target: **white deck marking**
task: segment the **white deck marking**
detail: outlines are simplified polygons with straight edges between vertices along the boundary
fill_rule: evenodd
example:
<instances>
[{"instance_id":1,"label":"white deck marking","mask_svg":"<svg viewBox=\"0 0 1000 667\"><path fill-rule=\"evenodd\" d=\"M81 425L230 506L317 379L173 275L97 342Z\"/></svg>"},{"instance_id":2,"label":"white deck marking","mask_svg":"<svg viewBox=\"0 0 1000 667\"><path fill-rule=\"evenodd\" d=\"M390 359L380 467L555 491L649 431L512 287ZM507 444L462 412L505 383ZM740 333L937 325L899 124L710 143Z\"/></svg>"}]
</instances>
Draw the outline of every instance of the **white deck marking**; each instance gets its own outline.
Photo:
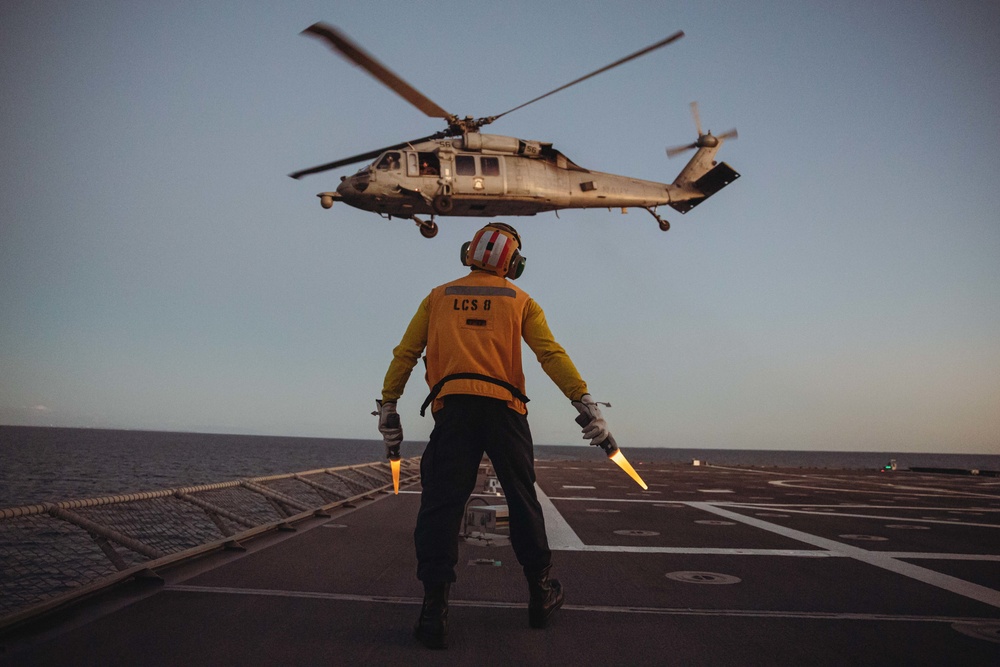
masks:
<instances>
[{"instance_id":1,"label":"white deck marking","mask_svg":"<svg viewBox=\"0 0 1000 667\"><path fill-rule=\"evenodd\" d=\"M542 509L548 543L551 550L569 550L574 551L579 550L585 545L562 515L558 511L549 498L536 483L535 488L538 499Z\"/></svg>"},{"instance_id":2,"label":"white deck marking","mask_svg":"<svg viewBox=\"0 0 1000 667\"><path fill-rule=\"evenodd\" d=\"M561 549L565 551L604 552L658 554L724 555L775 556L816 558L843 557L847 555L824 550L818 549L805 550L783 549L725 548L691 547L672 547L605 545L584 545L577 549Z\"/></svg>"},{"instance_id":3,"label":"white deck marking","mask_svg":"<svg viewBox=\"0 0 1000 667\"><path fill-rule=\"evenodd\" d=\"M814 612L741 609L713 609L565 604L561 611L602 613L664 615L685 616L703 616L822 620L887 621L897 622L954 623L996 623L996 618L978 618L974 617L836 612ZM397 604L417 606L423 602L421 597L365 595L303 591L186 585L164 585L163 591L181 593L202 593L222 595L242 595L370 603ZM522 602L514 602L479 600L450 600L448 605L457 607L515 609L522 610L526 604Z\"/></svg>"},{"instance_id":4,"label":"white deck marking","mask_svg":"<svg viewBox=\"0 0 1000 667\"><path fill-rule=\"evenodd\" d=\"M922 497L986 498L993 499L999 498L996 494L977 493L932 487L919 487L897 484L880 483L866 480L851 481L856 485L876 485L886 490L880 490L865 488L831 487L818 486L813 482L793 480L771 480L768 484L783 488L797 488L821 491L830 491L842 493L860 493L880 495L897 495L904 494ZM828 477L826 481L832 481Z\"/></svg>"},{"instance_id":5,"label":"white deck marking","mask_svg":"<svg viewBox=\"0 0 1000 667\"><path fill-rule=\"evenodd\" d=\"M895 521L936 524L967 526L987 528L1000 528L1000 524L982 523L959 521L952 519L943 520L939 519L916 518L887 515L872 515L841 512L830 513L799 509L781 508L785 512L799 514L871 519L883 521ZM726 506L738 509L762 509L759 504L726 503ZM879 507L867 506L866 509L874 509L897 510L902 508L888 507ZM928 511L932 508L911 508ZM851 506L850 509L857 509L857 506Z\"/></svg>"},{"instance_id":6,"label":"white deck marking","mask_svg":"<svg viewBox=\"0 0 1000 667\"><path fill-rule=\"evenodd\" d=\"M555 551L615 552L622 553L718 555L750 555L812 557L827 557L842 555L822 550L743 549L737 548L652 547L612 545L586 545L556 508L549 498L536 483L536 493L543 512L549 549ZM560 500L580 500L602 501L606 499L586 498L560 498ZM631 502L648 503L653 501L618 501L616 502ZM675 502L679 505L685 505L690 503Z\"/></svg>"},{"instance_id":7,"label":"white deck marking","mask_svg":"<svg viewBox=\"0 0 1000 667\"><path fill-rule=\"evenodd\" d=\"M728 555L754 555L815 558L830 557L852 557L852 554L826 549L799 550L787 549L671 547L608 545L589 545L583 543L552 503L553 500L586 502L670 505L679 507L697 505L689 501L639 500L612 498L582 497L549 497L536 487L543 510L551 549L556 551L610 552L656 554ZM1000 555L920 552L878 552L890 558L913 560L917 559L979 561L1000 561ZM795 512L789 506L770 503L755 504L725 502L712 505L744 509L770 509L781 507L782 511ZM571 535L568 541L557 536L553 540L553 531L549 525L562 524ZM910 521L924 523L946 523L942 521L891 517L873 517L877 519ZM802 510L797 513L824 516L852 516L839 514L823 514ZM948 522L947 525L980 525L976 524L959 524ZM792 507L806 507L810 505L797 504ZM993 524L983 524L987 527L1000 527ZM889 509L909 509L905 508L884 508ZM931 508L912 508L917 509L935 509Z\"/></svg>"},{"instance_id":8,"label":"white deck marking","mask_svg":"<svg viewBox=\"0 0 1000 667\"><path fill-rule=\"evenodd\" d=\"M913 560L917 559L940 560L979 561L993 561L1000 562L1000 555L990 554L974 554L921 552L880 552L889 557L899 559Z\"/></svg>"},{"instance_id":9,"label":"white deck marking","mask_svg":"<svg viewBox=\"0 0 1000 667\"><path fill-rule=\"evenodd\" d=\"M888 570L986 604L1000 608L1000 591L999 591L896 559L882 552L871 551L747 516L705 502L688 502L690 506L796 540L851 557L868 564Z\"/></svg>"},{"instance_id":10,"label":"white deck marking","mask_svg":"<svg viewBox=\"0 0 1000 667\"><path fill-rule=\"evenodd\" d=\"M655 498L644 500L621 498L606 498L594 497L572 496L558 496L550 498L550 500L571 501L597 502L620 503L638 503L661 504L672 504L680 506L685 505L686 501L674 500L667 500L660 498Z\"/></svg>"}]
</instances>

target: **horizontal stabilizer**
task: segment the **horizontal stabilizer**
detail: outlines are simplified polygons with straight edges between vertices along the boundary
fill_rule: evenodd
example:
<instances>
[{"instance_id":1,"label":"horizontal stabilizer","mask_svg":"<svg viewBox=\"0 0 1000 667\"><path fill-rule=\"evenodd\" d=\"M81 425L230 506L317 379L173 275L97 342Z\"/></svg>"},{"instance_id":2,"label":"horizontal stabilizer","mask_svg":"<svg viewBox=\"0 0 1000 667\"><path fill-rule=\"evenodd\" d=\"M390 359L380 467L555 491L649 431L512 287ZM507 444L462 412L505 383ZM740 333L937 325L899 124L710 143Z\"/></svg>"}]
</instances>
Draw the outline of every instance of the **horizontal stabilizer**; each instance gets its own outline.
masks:
<instances>
[{"instance_id":1,"label":"horizontal stabilizer","mask_svg":"<svg viewBox=\"0 0 1000 667\"><path fill-rule=\"evenodd\" d=\"M740 174L727 164L723 162L717 165L692 184L694 188L704 196L668 203L671 207L683 214L689 211L740 177Z\"/></svg>"}]
</instances>

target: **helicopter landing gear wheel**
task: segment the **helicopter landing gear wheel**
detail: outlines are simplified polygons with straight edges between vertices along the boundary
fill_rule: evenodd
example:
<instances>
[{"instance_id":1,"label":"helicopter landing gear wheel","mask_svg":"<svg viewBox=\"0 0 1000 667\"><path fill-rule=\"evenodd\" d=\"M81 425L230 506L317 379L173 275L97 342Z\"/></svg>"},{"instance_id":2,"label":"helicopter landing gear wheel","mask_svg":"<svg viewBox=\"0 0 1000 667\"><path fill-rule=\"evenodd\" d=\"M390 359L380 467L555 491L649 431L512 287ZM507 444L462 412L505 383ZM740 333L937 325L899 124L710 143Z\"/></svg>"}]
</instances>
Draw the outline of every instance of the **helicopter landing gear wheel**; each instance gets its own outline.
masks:
<instances>
[{"instance_id":1,"label":"helicopter landing gear wheel","mask_svg":"<svg viewBox=\"0 0 1000 667\"><path fill-rule=\"evenodd\" d=\"M666 220L662 218L656 213L654 208L645 208L657 221L660 228L663 232L669 231L670 227L670 223Z\"/></svg>"},{"instance_id":2,"label":"helicopter landing gear wheel","mask_svg":"<svg viewBox=\"0 0 1000 667\"><path fill-rule=\"evenodd\" d=\"M413 215L412 219L419 228L419 230L422 236L429 239L435 237L438 232L438 225L433 220L429 221L425 221Z\"/></svg>"},{"instance_id":3,"label":"helicopter landing gear wheel","mask_svg":"<svg viewBox=\"0 0 1000 667\"><path fill-rule=\"evenodd\" d=\"M434 209L438 214L445 215L451 212L454 208L454 204L451 196L447 195L438 195L433 198L432 205Z\"/></svg>"}]
</instances>

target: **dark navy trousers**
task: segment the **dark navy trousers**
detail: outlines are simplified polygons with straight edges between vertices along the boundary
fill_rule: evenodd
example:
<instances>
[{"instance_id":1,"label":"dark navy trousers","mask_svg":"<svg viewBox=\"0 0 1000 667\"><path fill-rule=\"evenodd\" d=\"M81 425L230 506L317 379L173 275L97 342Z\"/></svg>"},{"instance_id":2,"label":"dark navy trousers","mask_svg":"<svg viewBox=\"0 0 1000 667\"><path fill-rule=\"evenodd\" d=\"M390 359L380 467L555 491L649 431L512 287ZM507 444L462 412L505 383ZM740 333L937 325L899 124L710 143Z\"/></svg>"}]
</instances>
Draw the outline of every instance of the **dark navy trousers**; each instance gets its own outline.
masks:
<instances>
[{"instance_id":1,"label":"dark navy trousers","mask_svg":"<svg viewBox=\"0 0 1000 667\"><path fill-rule=\"evenodd\" d=\"M455 567L458 559L458 538L466 503L475 488L479 466L484 452L488 455L505 495L509 513L511 545L527 577L538 575L550 565L551 559L542 512L534 487L535 477L532 439L526 417L508 408L505 401L472 395L450 395L443 398L444 406L434 413L435 425L421 460L421 504L414 533L419 580L430 585L456 581Z\"/></svg>"}]
</instances>

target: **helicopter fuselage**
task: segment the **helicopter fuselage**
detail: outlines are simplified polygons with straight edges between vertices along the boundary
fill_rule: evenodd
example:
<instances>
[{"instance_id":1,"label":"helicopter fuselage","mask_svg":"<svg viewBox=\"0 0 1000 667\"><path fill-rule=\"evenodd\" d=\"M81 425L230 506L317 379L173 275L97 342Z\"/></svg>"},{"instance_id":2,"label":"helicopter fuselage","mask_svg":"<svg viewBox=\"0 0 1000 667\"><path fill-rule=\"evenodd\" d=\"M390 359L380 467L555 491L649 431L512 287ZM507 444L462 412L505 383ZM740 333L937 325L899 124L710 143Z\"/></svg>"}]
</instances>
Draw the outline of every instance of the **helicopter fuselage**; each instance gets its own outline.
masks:
<instances>
[{"instance_id":1,"label":"helicopter fuselage","mask_svg":"<svg viewBox=\"0 0 1000 667\"><path fill-rule=\"evenodd\" d=\"M335 193L326 192L319 195L325 207L337 200L357 208L389 216L408 218L420 214L475 217L522 216L563 209L584 208L651 208L705 195L676 185L645 180L584 169L547 144L494 135L477 134L451 140L437 140L385 152L357 173L343 178Z\"/></svg>"}]
</instances>

